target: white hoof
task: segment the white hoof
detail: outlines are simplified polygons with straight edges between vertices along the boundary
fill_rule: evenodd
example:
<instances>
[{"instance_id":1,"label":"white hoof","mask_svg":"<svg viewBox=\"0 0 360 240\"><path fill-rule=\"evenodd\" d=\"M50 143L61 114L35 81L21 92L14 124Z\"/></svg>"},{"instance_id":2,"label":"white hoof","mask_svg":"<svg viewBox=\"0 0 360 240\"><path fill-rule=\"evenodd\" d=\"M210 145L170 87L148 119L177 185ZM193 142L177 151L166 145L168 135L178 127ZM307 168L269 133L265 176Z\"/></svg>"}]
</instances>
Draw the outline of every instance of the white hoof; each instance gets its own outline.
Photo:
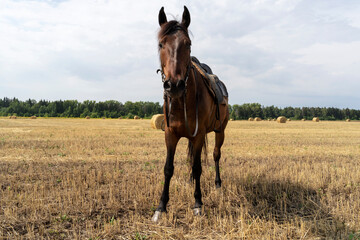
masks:
<instances>
[{"instance_id":1,"label":"white hoof","mask_svg":"<svg viewBox=\"0 0 360 240\"><path fill-rule=\"evenodd\" d=\"M156 223L158 222L161 216L162 212L160 211L155 211L155 212L152 218L152 221Z\"/></svg>"},{"instance_id":2,"label":"white hoof","mask_svg":"<svg viewBox=\"0 0 360 240\"><path fill-rule=\"evenodd\" d=\"M194 216L200 216L202 212L201 211L201 207L199 208L195 208L193 209L194 213Z\"/></svg>"}]
</instances>

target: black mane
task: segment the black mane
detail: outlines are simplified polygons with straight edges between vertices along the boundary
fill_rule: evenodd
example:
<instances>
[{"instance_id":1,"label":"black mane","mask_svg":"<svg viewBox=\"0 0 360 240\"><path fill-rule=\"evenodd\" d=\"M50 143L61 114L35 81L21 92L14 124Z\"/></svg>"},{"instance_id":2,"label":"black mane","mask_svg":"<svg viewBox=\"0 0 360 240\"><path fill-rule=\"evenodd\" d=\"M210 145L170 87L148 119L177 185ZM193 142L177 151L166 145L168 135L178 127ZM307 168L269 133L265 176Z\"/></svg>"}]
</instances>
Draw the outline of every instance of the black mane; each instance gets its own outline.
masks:
<instances>
[{"instance_id":1,"label":"black mane","mask_svg":"<svg viewBox=\"0 0 360 240\"><path fill-rule=\"evenodd\" d=\"M175 20L173 20L168 22L167 22L162 25L158 35L158 39L161 39L167 35L173 34L174 33L179 30L185 31L184 32L189 39L188 31L187 28L182 25L182 24Z\"/></svg>"}]
</instances>

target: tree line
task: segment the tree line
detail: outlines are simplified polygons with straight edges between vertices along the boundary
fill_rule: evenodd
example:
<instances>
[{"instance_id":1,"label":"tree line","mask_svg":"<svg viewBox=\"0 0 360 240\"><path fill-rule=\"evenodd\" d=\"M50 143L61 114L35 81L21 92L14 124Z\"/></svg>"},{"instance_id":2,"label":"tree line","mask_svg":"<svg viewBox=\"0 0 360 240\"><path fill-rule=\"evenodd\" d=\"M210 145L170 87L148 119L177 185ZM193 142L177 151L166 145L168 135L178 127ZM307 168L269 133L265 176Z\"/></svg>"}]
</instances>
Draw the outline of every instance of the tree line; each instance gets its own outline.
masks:
<instances>
[{"instance_id":1,"label":"tree line","mask_svg":"<svg viewBox=\"0 0 360 240\"><path fill-rule=\"evenodd\" d=\"M360 120L360 110L346 108L342 109L331 107L290 107L280 108L273 106L262 106L258 103L244 103L246 104L238 105L236 104L229 107L230 117L235 120L244 120L250 118L259 117L263 119L276 118L279 116L284 116L291 119L295 120L299 120L304 119L310 120L314 117L319 117L320 120L343 120L347 119L356 120Z\"/></svg>"},{"instance_id":2,"label":"tree line","mask_svg":"<svg viewBox=\"0 0 360 240\"><path fill-rule=\"evenodd\" d=\"M155 114L163 113L162 105L158 102L134 102L128 101L124 103L115 100L101 101L97 102L88 100L81 102L74 100L62 100L52 101L42 100L38 101L31 99L24 101L13 98L11 99L6 97L0 100L0 116L10 116L14 115L22 117L28 117L32 116L43 117L68 117L83 118L88 116L92 118L117 118L121 117L126 118L132 118L136 115L142 118L150 118ZM237 120L245 120L251 117L259 117L263 119L274 118L282 116L296 120L305 119L311 119L318 116L321 120L342 120L347 119L356 120L360 120L360 110L346 108L342 109L331 107L289 107L281 108L273 106L263 106L258 103L247 103L240 105L236 104L229 106L230 118Z\"/></svg>"},{"instance_id":3,"label":"tree line","mask_svg":"<svg viewBox=\"0 0 360 240\"><path fill-rule=\"evenodd\" d=\"M112 100L98 102L89 100L82 102L75 100L62 100L52 101L42 100L38 101L31 99L25 101L21 101L15 98L12 99L6 98L0 99L0 116L10 116L14 115L24 117L36 116L39 117L65 117L84 118L88 116L92 118L117 118L121 117L128 118L134 118L134 116L138 116L142 118L149 118L155 114L162 113L162 107L157 101L156 103L150 102L134 102L126 101L124 104L118 101Z\"/></svg>"}]
</instances>

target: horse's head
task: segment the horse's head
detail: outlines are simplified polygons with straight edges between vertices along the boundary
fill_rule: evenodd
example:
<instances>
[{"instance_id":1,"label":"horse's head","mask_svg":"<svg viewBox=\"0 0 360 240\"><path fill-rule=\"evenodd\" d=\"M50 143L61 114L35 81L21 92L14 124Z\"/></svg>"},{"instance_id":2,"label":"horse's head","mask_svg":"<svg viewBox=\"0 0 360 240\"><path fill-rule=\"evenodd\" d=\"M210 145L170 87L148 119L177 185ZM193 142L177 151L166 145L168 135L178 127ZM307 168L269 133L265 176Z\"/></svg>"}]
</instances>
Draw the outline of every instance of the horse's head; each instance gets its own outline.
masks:
<instances>
[{"instance_id":1,"label":"horse's head","mask_svg":"<svg viewBox=\"0 0 360 240\"><path fill-rule=\"evenodd\" d=\"M161 67L164 79L164 89L167 94L174 98L181 97L184 92L186 87L186 83L190 70L189 71L191 58L190 60L191 41L188 34L188 27L190 23L190 14L185 5L181 23L174 20L168 22L164 10L163 6L159 12L159 18L160 30L158 35L159 45L159 51Z\"/></svg>"}]
</instances>

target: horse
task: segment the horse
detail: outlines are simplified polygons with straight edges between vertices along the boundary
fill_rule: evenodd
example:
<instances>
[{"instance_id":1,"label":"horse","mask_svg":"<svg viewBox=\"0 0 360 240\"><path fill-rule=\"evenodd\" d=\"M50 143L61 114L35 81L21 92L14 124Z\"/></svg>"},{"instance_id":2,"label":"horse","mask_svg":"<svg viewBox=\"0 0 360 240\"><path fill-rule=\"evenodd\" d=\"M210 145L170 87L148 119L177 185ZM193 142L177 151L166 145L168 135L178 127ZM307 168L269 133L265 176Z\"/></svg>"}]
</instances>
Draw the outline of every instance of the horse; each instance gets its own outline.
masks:
<instances>
[{"instance_id":1,"label":"horse","mask_svg":"<svg viewBox=\"0 0 360 240\"><path fill-rule=\"evenodd\" d=\"M180 138L184 137L188 139L188 157L190 161L191 176L195 184L194 199L195 197L194 215L201 215L201 208L203 204L200 186L200 177L202 173L201 160L201 153L203 148L206 148L207 143L206 139L207 133L215 131L215 145L213 153L213 157L216 171L215 184L216 188L221 188L221 181L219 167L219 162L221 155L221 148L225 139L224 131L229 120L228 97L224 97L222 103L217 103L215 98L210 92L200 68L193 62L190 55L191 49L191 41L189 37L188 28L190 24L190 13L185 5L181 22L174 20L168 21L163 6L159 12L158 19L160 27L158 34L158 49L161 67L158 71L160 71L162 76L164 95L164 105L163 105L165 128L165 138L167 153L164 169L165 180L159 204L151 220L157 222L160 218L161 214L166 211L166 207L169 200L169 191L170 181L173 175L174 169L174 156L177 144Z\"/></svg>"}]
</instances>

